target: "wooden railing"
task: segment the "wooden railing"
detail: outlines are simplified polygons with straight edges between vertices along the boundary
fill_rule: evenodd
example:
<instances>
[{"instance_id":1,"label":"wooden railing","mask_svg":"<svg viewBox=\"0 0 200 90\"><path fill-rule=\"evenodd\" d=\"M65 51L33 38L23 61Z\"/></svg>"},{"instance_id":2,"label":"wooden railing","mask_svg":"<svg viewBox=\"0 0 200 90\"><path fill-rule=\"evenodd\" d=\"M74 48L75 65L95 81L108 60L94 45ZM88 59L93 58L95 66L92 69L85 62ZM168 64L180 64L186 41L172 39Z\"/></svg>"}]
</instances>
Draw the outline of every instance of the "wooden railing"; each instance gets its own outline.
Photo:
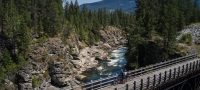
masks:
<instances>
[{"instance_id":1,"label":"wooden railing","mask_svg":"<svg viewBox=\"0 0 200 90\"><path fill-rule=\"evenodd\" d=\"M198 60L196 61L188 64L181 67L176 68L172 69L168 70L170 71L166 71L163 73L159 73L157 76L156 74L152 76L145 79L141 79L140 81L134 81L134 83L125 84L120 87L114 89L121 89L128 90L128 88L132 88L135 90L140 90L154 86L168 80L172 78L176 78L178 76L182 75L186 73L190 70L194 70L200 67L200 61ZM178 63L184 62L188 60L191 60L197 58L197 53L193 54L186 56L170 60L165 62L157 63L153 65L148 66L133 70L129 71L128 72L128 80L132 80L132 78L136 78L139 76L147 74L151 72L153 72L157 70L161 70L164 68L165 68L169 67ZM96 90L107 87L113 85L117 85L119 80L118 74L110 76L109 76L105 78L101 78L97 80L92 81L87 83L85 83L81 85L74 86L68 90Z\"/></svg>"},{"instance_id":2,"label":"wooden railing","mask_svg":"<svg viewBox=\"0 0 200 90\"><path fill-rule=\"evenodd\" d=\"M138 69L133 70L128 72L128 75L131 75L128 77L137 77L135 76L146 74L144 73L148 74L148 72L152 72L153 71L162 69L172 65L174 65L178 63L185 62L187 60L188 60L192 59L197 58L197 53L193 54L187 56L181 57L174 59L164 62L156 63L156 64L144 67L142 67Z\"/></svg>"},{"instance_id":3,"label":"wooden railing","mask_svg":"<svg viewBox=\"0 0 200 90\"><path fill-rule=\"evenodd\" d=\"M178 68L174 68L167 71L162 72L164 73L155 74L146 78L142 78L141 80L137 81L135 81L132 83L127 84L117 88L114 90L118 90L119 88L119 90L123 89L125 90L129 90L129 88L133 89L134 90L138 90L149 89L151 87L156 86L164 82L166 82L170 80L174 79L180 76L185 75L190 72L194 72L192 71L199 69L200 65L200 60L197 60L192 63L189 63L180 67L180 65Z\"/></svg>"}]
</instances>

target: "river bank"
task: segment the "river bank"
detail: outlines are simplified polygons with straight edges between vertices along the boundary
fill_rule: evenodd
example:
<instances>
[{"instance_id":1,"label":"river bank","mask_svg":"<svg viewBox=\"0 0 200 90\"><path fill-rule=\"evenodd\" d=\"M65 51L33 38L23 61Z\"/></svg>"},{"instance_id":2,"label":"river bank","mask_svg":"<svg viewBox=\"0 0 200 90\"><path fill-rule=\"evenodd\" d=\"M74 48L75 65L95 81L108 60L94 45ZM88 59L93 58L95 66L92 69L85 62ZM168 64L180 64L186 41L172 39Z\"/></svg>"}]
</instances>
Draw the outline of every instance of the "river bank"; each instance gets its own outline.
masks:
<instances>
[{"instance_id":1,"label":"river bank","mask_svg":"<svg viewBox=\"0 0 200 90\"><path fill-rule=\"evenodd\" d=\"M118 48L112 51L109 56L111 57L110 61L109 62L105 61L98 62L100 63L96 66L98 67L95 67L83 72L82 74L85 76L87 76L81 81L85 82L88 82L92 80L98 80L96 79L107 77L109 75L113 75L117 74L122 70L120 69L124 69L127 62L126 59L125 54L128 48L126 47L122 47Z\"/></svg>"}]
</instances>

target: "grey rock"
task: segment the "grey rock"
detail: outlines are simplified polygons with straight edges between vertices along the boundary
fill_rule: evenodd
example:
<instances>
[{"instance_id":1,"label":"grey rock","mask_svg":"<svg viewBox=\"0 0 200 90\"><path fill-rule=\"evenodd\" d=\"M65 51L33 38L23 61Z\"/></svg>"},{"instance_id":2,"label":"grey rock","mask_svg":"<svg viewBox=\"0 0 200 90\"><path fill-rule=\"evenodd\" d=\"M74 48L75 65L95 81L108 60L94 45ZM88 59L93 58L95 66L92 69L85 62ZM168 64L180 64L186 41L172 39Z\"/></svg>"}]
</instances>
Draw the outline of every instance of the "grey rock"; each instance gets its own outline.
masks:
<instances>
[{"instance_id":1,"label":"grey rock","mask_svg":"<svg viewBox=\"0 0 200 90\"><path fill-rule=\"evenodd\" d=\"M22 90L33 90L32 85L31 83L19 83L19 89Z\"/></svg>"},{"instance_id":2,"label":"grey rock","mask_svg":"<svg viewBox=\"0 0 200 90\"><path fill-rule=\"evenodd\" d=\"M69 82L71 79L67 76L69 76L70 72L67 67L68 66L64 66L67 65L63 63L65 62L58 62L54 61L53 63L52 61L51 71L50 69L51 74L51 78L53 81L55 83L59 85L66 85L66 86L70 85Z\"/></svg>"},{"instance_id":3,"label":"grey rock","mask_svg":"<svg viewBox=\"0 0 200 90\"><path fill-rule=\"evenodd\" d=\"M32 80L31 75L24 72L21 72L17 75L19 75L19 80L20 82L24 82L31 83Z\"/></svg>"},{"instance_id":4,"label":"grey rock","mask_svg":"<svg viewBox=\"0 0 200 90\"><path fill-rule=\"evenodd\" d=\"M180 34L177 38L177 40L180 40L182 35L185 34L191 34L193 38L193 43L200 44L200 24L191 24L193 25L189 25L184 28L180 33Z\"/></svg>"},{"instance_id":5,"label":"grey rock","mask_svg":"<svg viewBox=\"0 0 200 90\"><path fill-rule=\"evenodd\" d=\"M71 54L73 58L73 60L80 60L79 55L74 53L75 54Z\"/></svg>"},{"instance_id":6,"label":"grey rock","mask_svg":"<svg viewBox=\"0 0 200 90\"><path fill-rule=\"evenodd\" d=\"M32 67L33 66L29 64L23 67L19 70L18 75L19 81L18 79L19 83L19 89L22 90L32 90L33 89L32 86L32 73L31 73L33 69Z\"/></svg>"}]
</instances>

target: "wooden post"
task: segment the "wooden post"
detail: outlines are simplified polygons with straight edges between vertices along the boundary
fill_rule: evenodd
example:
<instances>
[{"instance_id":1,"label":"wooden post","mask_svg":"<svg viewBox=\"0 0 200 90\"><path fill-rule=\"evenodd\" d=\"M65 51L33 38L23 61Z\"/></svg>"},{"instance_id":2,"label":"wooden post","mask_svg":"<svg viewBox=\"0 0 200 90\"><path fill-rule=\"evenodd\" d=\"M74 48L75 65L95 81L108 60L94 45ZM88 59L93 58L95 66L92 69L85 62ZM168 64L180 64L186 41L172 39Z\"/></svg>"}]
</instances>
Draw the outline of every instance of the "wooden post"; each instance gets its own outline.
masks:
<instances>
[{"instance_id":1,"label":"wooden post","mask_svg":"<svg viewBox=\"0 0 200 90\"><path fill-rule=\"evenodd\" d=\"M130 85L126 84L126 90L129 90L129 86Z\"/></svg>"},{"instance_id":2,"label":"wooden post","mask_svg":"<svg viewBox=\"0 0 200 90\"><path fill-rule=\"evenodd\" d=\"M171 70L170 68L169 79L171 79L171 73L172 75Z\"/></svg>"},{"instance_id":3,"label":"wooden post","mask_svg":"<svg viewBox=\"0 0 200 90\"><path fill-rule=\"evenodd\" d=\"M190 61L190 69L188 70L192 70L192 63Z\"/></svg>"},{"instance_id":4,"label":"wooden post","mask_svg":"<svg viewBox=\"0 0 200 90\"><path fill-rule=\"evenodd\" d=\"M186 64L186 74L188 71L188 64Z\"/></svg>"},{"instance_id":5,"label":"wooden post","mask_svg":"<svg viewBox=\"0 0 200 90\"><path fill-rule=\"evenodd\" d=\"M176 76L176 68L174 68L174 74L173 78L177 77Z\"/></svg>"},{"instance_id":6,"label":"wooden post","mask_svg":"<svg viewBox=\"0 0 200 90\"><path fill-rule=\"evenodd\" d=\"M159 85L161 83L161 79L162 77L160 72L159 77L159 83L158 81Z\"/></svg>"},{"instance_id":7,"label":"wooden post","mask_svg":"<svg viewBox=\"0 0 200 90\"><path fill-rule=\"evenodd\" d=\"M180 65L178 68L178 77L180 74Z\"/></svg>"},{"instance_id":8,"label":"wooden post","mask_svg":"<svg viewBox=\"0 0 200 90\"><path fill-rule=\"evenodd\" d=\"M134 88L133 86L134 90L136 90L136 81L134 81Z\"/></svg>"},{"instance_id":9,"label":"wooden post","mask_svg":"<svg viewBox=\"0 0 200 90\"><path fill-rule=\"evenodd\" d=\"M184 66L184 64L182 67L182 74L184 74L184 69L185 71Z\"/></svg>"},{"instance_id":10,"label":"wooden post","mask_svg":"<svg viewBox=\"0 0 200 90\"><path fill-rule=\"evenodd\" d=\"M147 90L149 87L150 77L148 77L147 80Z\"/></svg>"},{"instance_id":11,"label":"wooden post","mask_svg":"<svg viewBox=\"0 0 200 90\"><path fill-rule=\"evenodd\" d=\"M156 82L156 75L154 73L154 77L153 86L155 86Z\"/></svg>"},{"instance_id":12,"label":"wooden post","mask_svg":"<svg viewBox=\"0 0 200 90\"><path fill-rule=\"evenodd\" d=\"M165 74L164 77L165 75L164 79L164 83L166 80L167 76L167 72L165 70Z\"/></svg>"},{"instance_id":13,"label":"wooden post","mask_svg":"<svg viewBox=\"0 0 200 90\"><path fill-rule=\"evenodd\" d=\"M141 85L140 90L143 90L143 79L141 79Z\"/></svg>"},{"instance_id":14,"label":"wooden post","mask_svg":"<svg viewBox=\"0 0 200 90\"><path fill-rule=\"evenodd\" d=\"M194 60L192 67L193 65L193 70L195 70L195 62Z\"/></svg>"},{"instance_id":15,"label":"wooden post","mask_svg":"<svg viewBox=\"0 0 200 90\"><path fill-rule=\"evenodd\" d=\"M196 62L196 69L198 69L198 59Z\"/></svg>"}]
</instances>

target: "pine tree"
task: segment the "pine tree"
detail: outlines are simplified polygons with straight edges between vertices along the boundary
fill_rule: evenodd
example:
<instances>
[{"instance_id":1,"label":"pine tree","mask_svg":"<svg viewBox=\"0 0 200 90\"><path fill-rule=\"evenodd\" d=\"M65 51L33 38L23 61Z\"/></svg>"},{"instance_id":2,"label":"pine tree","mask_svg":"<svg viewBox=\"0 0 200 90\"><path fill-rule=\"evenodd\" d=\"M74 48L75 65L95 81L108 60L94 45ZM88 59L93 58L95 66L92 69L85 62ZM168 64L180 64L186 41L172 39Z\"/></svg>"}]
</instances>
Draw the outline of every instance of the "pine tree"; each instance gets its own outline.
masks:
<instances>
[{"instance_id":1,"label":"pine tree","mask_svg":"<svg viewBox=\"0 0 200 90\"><path fill-rule=\"evenodd\" d=\"M199 11L198 0L194 0L193 5L193 6L192 12L193 10L192 14L191 21L193 23L198 22Z\"/></svg>"},{"instance_id":2,"label":"pine tree","mask_svg":"<svg viewBox=\"0 0 200 90\"><path fill-rule=\"evenodd\" d=\"M43 22L44 32L46 33L51 37L53 37L57 35L58 35L59 32L61 32L62 21L64 13L63 14L64 9L63 11L61 4L62 6L62 0L57 0L57 3L56 1L52 1L46 2L46 6L47 8L45 10L45 14L46 18L45 16Z\"/></svg>"},{"instance_id":3,"label":"pine tree","mask_svg":"<svg viewBox=\"0 0 200 90\"><path fill-rule=\"evenodd\" d=\"M22 22L19 27L16 33L16 38L18 50L19 51L18 54L23 56L23 58L26 58L28 51L29 46L30 44L30 40L28 28L25 22L22 21Z\"/></svg>"},{"instance_id":4,"label":"pine tree","mask_svg":"<svg viewBox=\"0 0 200 90\"><path fill-rule=\"evenodd\" d=\"M15 0L14 2L18 13L22 16L27 25L27 26L31 27L31 11L30 13L31 5L31 1L29 0Z\"/></svg>"},{"instance_id":5,"label":"pine tree","mask_svg":"<svg viewBox=\"0 0 200 90\"><path fill-rule=\"evenodd\" d=\"M3 28L3 18L4 14L2 13L4 13L3 8L3 4L2 0L0 0L0 30L2 34Z\"/></svg>"},{"instance_id":6,"label":"pine tree","mask_svg":"<svg viewBox=\"0 0 200 90\"><path fill-rule=\"evenodd\" d=\"M65 17L68 21L69 19L70 14L69 9L69 5L68 0L65 5Z\"/></svg>"},{"instance_id":7,"label":"pine tree","mask_svg":"<svg viewBox=\"0 0 200 90\"><path fill-rule=\"evenodd\" d=\"M2 57L3 56L0 62L1 62L1 70L5 73L13 71L16 67L16 66L11 57L10 53L6 47L3 51Z\"/></svg>"}]
</instances>

